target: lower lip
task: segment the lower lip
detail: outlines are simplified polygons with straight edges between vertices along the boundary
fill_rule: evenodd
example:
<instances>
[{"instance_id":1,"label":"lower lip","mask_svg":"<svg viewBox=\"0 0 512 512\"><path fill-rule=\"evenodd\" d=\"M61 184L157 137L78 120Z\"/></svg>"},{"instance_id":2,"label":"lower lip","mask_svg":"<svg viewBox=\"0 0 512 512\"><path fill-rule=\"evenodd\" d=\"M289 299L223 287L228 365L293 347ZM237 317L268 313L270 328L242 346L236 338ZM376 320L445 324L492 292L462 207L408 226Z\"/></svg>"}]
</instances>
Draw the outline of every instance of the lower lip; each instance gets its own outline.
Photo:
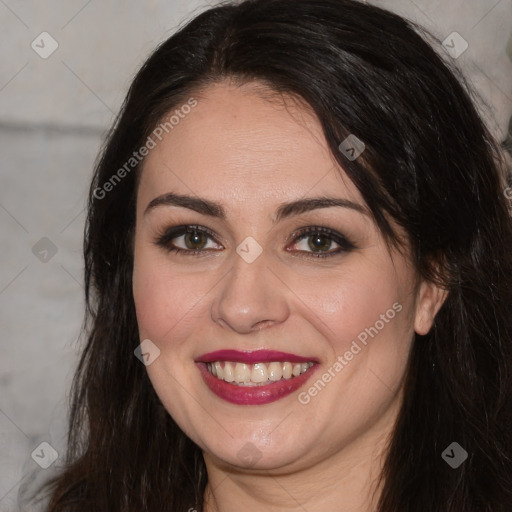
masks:
<instances>
[{"instance_id":1,"label":"lower lip","mask_svg":"<svg viewBox=\"0 0 512 512\"><path fill-rule=\"evenodd\" d=\"M260 405L273 402L285 397L294 392L304 384L316 370L319 365L315 364L304 373L298 376L270 383L265 385L249 386L238 385L229 383L214 376L209 372L205 363L197 362L196 363L208 388L219 397L231 403L239 405Z\"/></svg>"}]
</instances>

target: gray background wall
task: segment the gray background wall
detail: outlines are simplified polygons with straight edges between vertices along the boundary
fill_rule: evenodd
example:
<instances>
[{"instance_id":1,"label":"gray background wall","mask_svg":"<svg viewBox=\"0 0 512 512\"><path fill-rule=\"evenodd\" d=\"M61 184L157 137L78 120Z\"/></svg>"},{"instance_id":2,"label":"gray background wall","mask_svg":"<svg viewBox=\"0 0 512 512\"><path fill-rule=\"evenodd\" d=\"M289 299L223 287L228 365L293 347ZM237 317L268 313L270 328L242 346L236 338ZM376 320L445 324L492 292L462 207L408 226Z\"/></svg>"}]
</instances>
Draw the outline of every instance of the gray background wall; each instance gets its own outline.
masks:
<instances>
[{"instance_id":1,"label":"gray background wall","mask_svg":"<svg viewBox=\"0 0 512 512\"><path fill-rule=\"evenodd\" d=\"M78 350L77 340L83 315L82 259L81 250L86 195L94 161L105 133L120 105L132 77L151 50L193 14L205 8L209 3L199 0L104 1L84 0L35 2L16 0L0 0L0 230L2 242L0 278L0 512L17 510L17 497L23 475L29 487L58 469L64 447L63 436L67 393ZM468 49L455 59L483 96L487 106L482 108L490 127L500 140L505 140L512 109L512 66L506 52L512 26L512 0L374 0L376 4L391 8L429 28L443 41L455 31L468 43ZM59 453L56 462L47 470L35 463L48 461L52 451L40 442L47 442ZM463 50L463 41L457 38L446 42L456 51ZM58 44L58 48L48 56L54 42L41 32L47 32Z\"/></svg>"}]
</instances>

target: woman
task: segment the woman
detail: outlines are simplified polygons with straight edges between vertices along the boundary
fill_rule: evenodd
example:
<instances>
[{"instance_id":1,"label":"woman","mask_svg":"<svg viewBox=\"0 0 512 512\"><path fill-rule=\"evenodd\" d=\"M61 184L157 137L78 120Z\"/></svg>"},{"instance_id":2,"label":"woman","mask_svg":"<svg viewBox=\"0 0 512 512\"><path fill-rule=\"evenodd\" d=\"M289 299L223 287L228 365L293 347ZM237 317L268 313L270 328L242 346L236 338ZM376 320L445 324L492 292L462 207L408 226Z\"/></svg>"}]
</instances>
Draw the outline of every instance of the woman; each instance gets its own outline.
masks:
<instances>
[{"instance_id":1,"label":"woman","mask_svg":"<svg viewBox=\"0 0 512 512\"><path fill-rule=\"evenodd\" d=\"M507 210L503 159L460 82L410 23L386 11L352 0L253 0L210 8L161 45L138 72L102 153L92 183L84 245L88 340L74 381L67 469L51 483L48 511L152 511L315 510L400 512L509 511L512 503L511 314L511 228Z\"/></svg>"}]
</instances>

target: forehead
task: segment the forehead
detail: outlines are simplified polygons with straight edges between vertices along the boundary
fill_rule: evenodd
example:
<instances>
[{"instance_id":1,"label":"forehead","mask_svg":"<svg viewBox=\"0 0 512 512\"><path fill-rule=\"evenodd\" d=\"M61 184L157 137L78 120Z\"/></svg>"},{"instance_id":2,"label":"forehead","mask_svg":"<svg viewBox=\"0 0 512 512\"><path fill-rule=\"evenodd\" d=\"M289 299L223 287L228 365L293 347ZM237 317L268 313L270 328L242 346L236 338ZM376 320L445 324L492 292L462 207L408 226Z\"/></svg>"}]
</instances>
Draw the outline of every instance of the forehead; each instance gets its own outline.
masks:
<instances>
[{"instance_id":1,"label":"forehead","mask_svg":"<svg viewBox=\"0 0 512 512\"><path fill-rule=\"evenodd\" d=\"M256 202L262 206L311 195L337 195L363 204L359 193L340 167L329 150L318 119L307 105L293 97L281 97L260 85L251 83L240 86L226 81L209 86L198 94L191 95L198 103L162 136L144 161L138 196L150 200L155 196L172 190L214 199L219 199L236 208Z\"/></svg>"}]
</instances>

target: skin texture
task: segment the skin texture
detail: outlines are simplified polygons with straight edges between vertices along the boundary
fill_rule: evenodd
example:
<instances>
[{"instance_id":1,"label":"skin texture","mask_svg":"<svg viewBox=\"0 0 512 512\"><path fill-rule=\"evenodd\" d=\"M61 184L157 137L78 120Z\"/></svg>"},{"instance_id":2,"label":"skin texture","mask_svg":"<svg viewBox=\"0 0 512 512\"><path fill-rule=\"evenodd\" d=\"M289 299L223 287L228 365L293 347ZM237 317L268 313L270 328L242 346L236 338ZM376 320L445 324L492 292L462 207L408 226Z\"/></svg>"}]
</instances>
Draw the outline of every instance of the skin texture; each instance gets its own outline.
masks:
<instances>
[{"instance_id":1,"label":"skin texture","mask_svg":"<svg viewBox=\"0 0 512 512\"><path fill-rule=\"evenodd\" d=\"M274 222L276 208L282 203L309 197L327 196L348 199L366 209L360 194L330 155L318 121L302 102L272 97L257 83L238 86L224 80L194 95L199 103L146 157L138 192L134 258L133 289L141 340L150 339L160 350L160 355L146 370L162 403L182 429L203 451L210 481L205 496L207 511L259 510L358 511L370 510L385 446L400 405L405 367L414 332L427 333L445 295L433 285L418 280L407 256L390 251L371 217L352 208L332 207L313 210ZM321 367L305 386L283 399L262 406L232 405L213 394L204 383L194 360L204 353L221 349L255 350L273 349L319 359ZM299 402L298 393L305 390L343 355L361 332L370 327L397 302L402 308L307 405ZM184 255L171 252L155 243L161 231L184 224L201 225L213 231L215 238L203 237L203 255ZM323 226L345 235L357 248L319 259L307 242L316 237L294 238L300 227ZM163 205L143 213L152 199L169 192L197 196L221 203L226 212L226 221L180 207ZM253 263L246 263L235 250L246 237L254 237L263 251ZM244 464L237 454L247 442L258 461ZM186 250L185 236L177 236L171 243ZM340 245L326 239L327 251L335 252Z\"/></svg>"}]
</instances>

